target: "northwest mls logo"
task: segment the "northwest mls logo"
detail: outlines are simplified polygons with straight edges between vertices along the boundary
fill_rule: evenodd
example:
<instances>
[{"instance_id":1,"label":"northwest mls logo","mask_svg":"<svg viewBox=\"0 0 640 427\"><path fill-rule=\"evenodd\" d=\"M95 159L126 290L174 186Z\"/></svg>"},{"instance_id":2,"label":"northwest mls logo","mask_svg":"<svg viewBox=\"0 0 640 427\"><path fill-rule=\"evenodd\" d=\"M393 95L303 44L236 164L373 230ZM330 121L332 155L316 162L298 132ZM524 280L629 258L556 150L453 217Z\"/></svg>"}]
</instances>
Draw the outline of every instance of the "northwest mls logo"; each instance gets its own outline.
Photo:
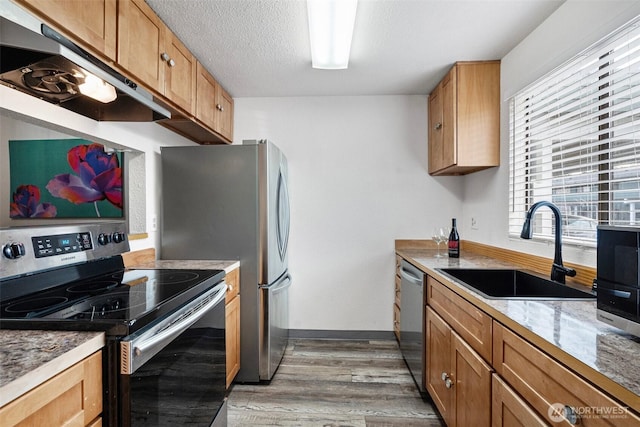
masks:
<instances>
[{"instance_id":1,"label":"northwest mls logo","mask_svg":"<svg viewBox=\"0 0 640 427\"><path fill-rule=\"evenodd\" d=\"M565 405L559 403L555 403L551 405L550 406L548 410L548 415L551 421L558 423L562 422L565 418Z\"/></svg>"},{"instance_id":2,"label":"northwest mls logo","mask_svg":"<svg viewBox=\"0 0 640 427\"><path fill-rule=\"evenodd\" d=\"M615 419L622 419L628 417L628 408L616 406L604 407L579 406L574 408L560 403L552 403L548 410L548 416L551 421L558 423L562 422L566 420L571 424L577 424L582 419L592 418Z\"/></svg>"}]
</instances>

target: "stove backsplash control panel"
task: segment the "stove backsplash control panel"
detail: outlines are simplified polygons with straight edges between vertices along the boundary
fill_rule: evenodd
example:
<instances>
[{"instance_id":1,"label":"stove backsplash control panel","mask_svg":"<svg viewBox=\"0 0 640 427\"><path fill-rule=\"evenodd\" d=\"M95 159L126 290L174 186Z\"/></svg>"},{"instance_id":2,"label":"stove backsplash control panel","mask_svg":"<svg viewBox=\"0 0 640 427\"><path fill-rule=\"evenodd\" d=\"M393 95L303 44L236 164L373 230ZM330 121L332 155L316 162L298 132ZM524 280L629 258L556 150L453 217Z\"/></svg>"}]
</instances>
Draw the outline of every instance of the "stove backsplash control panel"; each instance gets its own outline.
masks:
<instances>
[{"instance_id":1,"label":"stove backsplash control panel","mask_svg":"<svg viewBox=\"0 0 640 427\"><path fill-rule=\"evenodd\" d=\"M106 221L100 223L51 226L1 228L0 233L0 280L32 274L37 272L109 257L121 254L130 251L125 221Z\"/></svg>"},{"instance_id":2,"label":"stove backsplash control panel","mask_svg":"<svg viewBox=\"0 0 640 427\"><path fill-rule=\"evenodd\" d=\"M59 255L93 249L91 235L88 231L69 234L65 234L44 236L37 236L31 238L36 258Z\"/></svg>"}]
</instances>

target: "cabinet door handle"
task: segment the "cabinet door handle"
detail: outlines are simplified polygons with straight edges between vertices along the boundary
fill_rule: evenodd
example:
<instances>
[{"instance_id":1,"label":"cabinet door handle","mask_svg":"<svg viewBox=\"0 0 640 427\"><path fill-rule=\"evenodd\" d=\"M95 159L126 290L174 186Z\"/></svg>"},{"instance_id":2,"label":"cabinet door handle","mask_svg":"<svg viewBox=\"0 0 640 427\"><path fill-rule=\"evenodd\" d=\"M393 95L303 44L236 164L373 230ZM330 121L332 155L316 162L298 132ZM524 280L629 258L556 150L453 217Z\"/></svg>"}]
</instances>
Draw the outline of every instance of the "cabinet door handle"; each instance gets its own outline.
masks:
<instances>
[{"instance_id":1,"label":"cabinet door handle","mask_svg":"<svg viewBox=\"0 0 640 427\"><path fill-rule=\"evenodd\" d=\"M165 52L163 52L160 56L162 61L166 62L170 60L170 59L169 55Z\"/></svg>"},{"instance_id":2,"label":"cabinet door handle","mask_svg":"<svg viewBox=\"0 0 640 427\"><path fill-rule=\"evenodd\" d=\"M169 59L168 63L169 67L174 67L176 63L175 62L173 59Z\"/></svg>"},{"instance_id":3,"label":"cabinet door handle","mask_svg":"<svg viewBox=\"0 0 640 427\"><path fill-rule=\"evenodd\" d=\"M436 123L434 127L436 131L437 130L440 130L442 128L442 124L443 123L439 122L437 123Z\"/></svg>"},{"instance_id":4,"label":"cabinet door handle","mask_svg":"<svg viewBox=\"0 0 640 427\"><path fill-rule=\"evenodd\" d=\"M217 109L222 112L223 110L224 112L224 108L220 105L222 104L216 104L216 109Z\"/></svg>"},{"instance_id":5,"label":"cabinet door handle","mask_svg":"<svg viewBox=\"0 0 640 427\"><path fill-rule=\"evenodd\" d=\"M580 420L580 418L578 414L573 407L567 406L569 405L564 405L563 411L563 415L566 420L571 424L575 425L579 424Z\"/></svg>"},{"instance_id":6,"label":"cabinet door handle","mask_svg":"<svg viewBox=\"0 0 640 427\"><path fill-rule=\"evenodd\" d=\"M445 387L449 389L453 386L453 383L449 376L446 372L442 372L441 377L445 384Z\"/></svg>"}]
</instances>

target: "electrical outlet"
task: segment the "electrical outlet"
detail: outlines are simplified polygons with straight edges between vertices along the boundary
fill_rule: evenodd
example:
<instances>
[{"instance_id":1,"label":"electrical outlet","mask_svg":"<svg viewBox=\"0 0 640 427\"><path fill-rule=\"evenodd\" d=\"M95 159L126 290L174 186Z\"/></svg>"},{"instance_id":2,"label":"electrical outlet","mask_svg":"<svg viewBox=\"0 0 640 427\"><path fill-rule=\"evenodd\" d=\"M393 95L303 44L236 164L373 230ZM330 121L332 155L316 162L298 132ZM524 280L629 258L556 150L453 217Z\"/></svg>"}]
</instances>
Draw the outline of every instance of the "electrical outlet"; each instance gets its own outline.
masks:
<instances>
[{"instance_id":1,"label":"electrical outlet","mask_svg":"<svg viewBox=\"0 0 640 427\"><path fill-rule=\"evenodd\" d=\"M156 230L157 232L157 215L153 214L151 218L151 231L155 232Z\"/></svg>"},{"instance_id":2,"label":"electrical outlet","mask_svg":"<svg viewBox=\"0 0 640 427\"><path fill-rule=\"evenodd\" d=\"M472 217L471 220L471 229L474 230L478 230L478 228L479 228L477 219L474 217Z\"/></svg>"}]
</instances>

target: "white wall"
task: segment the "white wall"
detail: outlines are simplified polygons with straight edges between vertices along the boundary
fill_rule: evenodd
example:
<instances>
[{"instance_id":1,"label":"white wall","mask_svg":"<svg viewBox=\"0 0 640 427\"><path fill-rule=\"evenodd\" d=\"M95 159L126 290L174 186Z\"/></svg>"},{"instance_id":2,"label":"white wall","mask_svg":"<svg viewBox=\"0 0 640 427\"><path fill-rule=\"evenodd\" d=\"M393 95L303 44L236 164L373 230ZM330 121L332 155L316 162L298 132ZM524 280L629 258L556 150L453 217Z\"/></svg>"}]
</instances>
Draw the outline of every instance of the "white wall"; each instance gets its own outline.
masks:
<instances>
[{"instance_id":1,"label":"white wall","mask_svg":"<svg viewBox=\"0 0 640 427\"><path fill-rule=\"evenodd\" d=\"M426 171L427 141L427 102L425 96L382 96L366 97L235 98L235 142L245 139L270 139L283 150L289 161L292 218L290 240L290 268L295 282L291 291L291 329L359 330L392 330L394 263L394 239L429 239L433 223L448 225L451 217L461 214L462 178L432 178Z\"/></svg>"},{"instance_id":2,"label":"white wall","mask_svg":"<svg viewBox=\"0 0 640 427\"><path fill-rule=\"evenodd\" d=\"M463 209L461 225L461 238L553 258L553 244L508 238L509 138L509 99L517 92L636 16L640 11L640 1L601 1L569 0L501 60L501 167L470 175L464 178ZM591 248L580 248L563 245L563 260L595 266L595 250ZM477 220L478 230L471 229L471 217Z\"/></svg>"}]
</instances>

